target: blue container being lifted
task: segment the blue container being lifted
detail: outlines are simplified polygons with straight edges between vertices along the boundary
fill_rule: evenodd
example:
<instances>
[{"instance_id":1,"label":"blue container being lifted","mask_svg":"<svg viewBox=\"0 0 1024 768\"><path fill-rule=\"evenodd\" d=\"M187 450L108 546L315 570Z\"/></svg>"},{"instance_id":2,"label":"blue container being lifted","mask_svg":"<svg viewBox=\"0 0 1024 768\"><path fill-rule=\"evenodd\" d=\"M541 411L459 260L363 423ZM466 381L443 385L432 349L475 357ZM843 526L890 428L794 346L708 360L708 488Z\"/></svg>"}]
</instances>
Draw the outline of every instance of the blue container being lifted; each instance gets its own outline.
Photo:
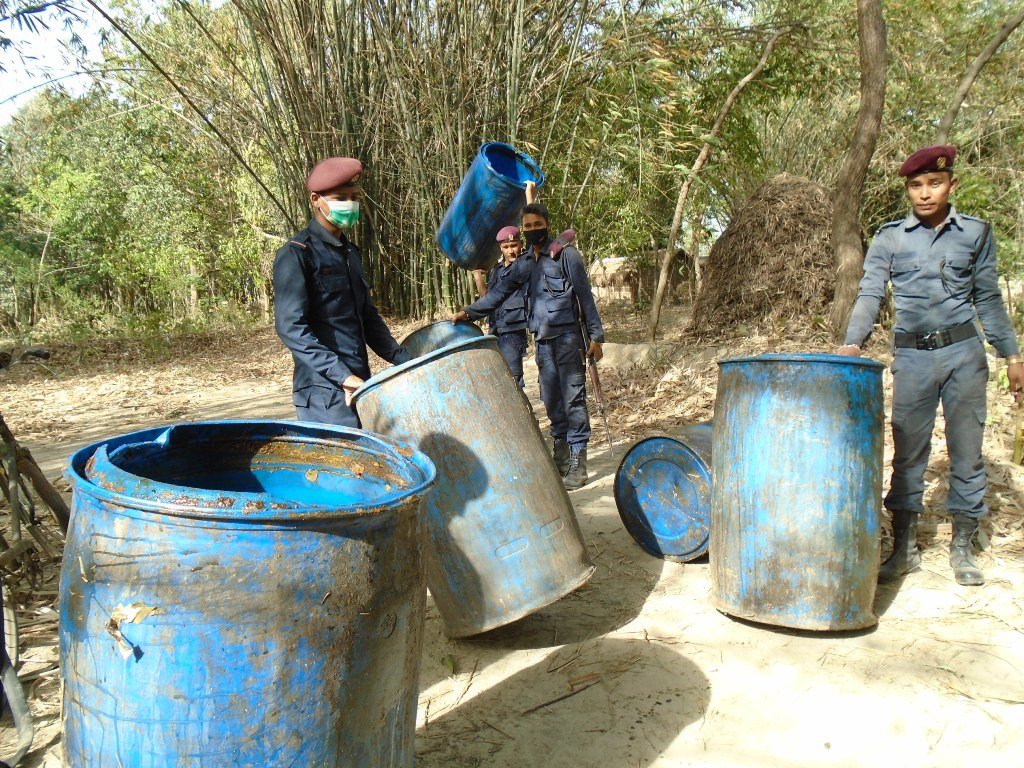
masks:
<instances>
[{"instance_id":1,"label":"blue container being lifted","mask_svg":"<svg viewBox=\"0 0 1024 768\"><path fill-rule=\"evenodd\" d=\"M527 182L533 181L539 190L546 179L538 164L530 157L506 143L490 142L482 146L466 174L437 231L437 239L440 249L456 266L468 269L487 269L495 264L499 255L499 246L495 238L498 230L507 225L518 225L521 211L526 202L525 191Z\"/></svg>"},{"instance_id":2,"label":"blue container being lifted","mask_svg":"<svg viewBox=\"0 0 1024 768\"><path fill-rule=\"evenodd\" d=\"M774 354L755 357L737 357L721 361L714 419L710 554L712 598L716 608L731 615L772 625L811 630L855 630L878 623L873 611L879 556L879 529L883 451L883 365L873 360L824 354Z\"/></svg>"},{"instance_id":3,"label":"blue container being lifted","mask_svg":"<svg viewBox=\"0 0 1024 768\"><path fill-rule=\"evenodd\" d=\"M708 551L710 521L712 441L712 423L686 425L669 435L653 436L635 443L625 455L615 476L614 493L617 508L626 530L642 549L653 556L676 562L690 562Z\"/></svg>"},{"instance_id":4,"label":"blue container being lifted","mask_svg":"<svg viewBox=\"0 0 1024 768\"><path fill-rule=\"evenodd\" d=\"M75 492L60 584L60 645L64 687L64 735L68 766L264 768L268 766L413 766L419 664L425 607L420 505L433 484L434 466L422 452L359 430L294 422L221 421L146 430L88 446L72 456L68 474Z\"/></svg>"},{"instance_id":5,"label":"blue container being lifted","mask_svg":"<svg viewBox=\"0 0 1024 768\"><path fill-rule=\"evenodd\" d=\"M449 320L445 320L426 325L409 334L401 341L401 345L407 349L412 357L418 357L451 344L468 339L477 338L484 335L482 330L474 323L463 321L453 323Z\"/></svg>"},{"instance_id":6,"label":"blue container being lifted","mask_svg":"<svg viewBox=\"0 0 1024 768\"><path fill-rule=\"evenodd\" d=\"M375 375L356 391L354 398L361 422L367 427L417 447L432 458L437 468L437 486L425 505L427 583L450 637L471 636L508 624L554 602L588 581L594 571L570 500L531 411L499 351L495 336L486 336L453 344Z\"/></svg>"}]
</instances>

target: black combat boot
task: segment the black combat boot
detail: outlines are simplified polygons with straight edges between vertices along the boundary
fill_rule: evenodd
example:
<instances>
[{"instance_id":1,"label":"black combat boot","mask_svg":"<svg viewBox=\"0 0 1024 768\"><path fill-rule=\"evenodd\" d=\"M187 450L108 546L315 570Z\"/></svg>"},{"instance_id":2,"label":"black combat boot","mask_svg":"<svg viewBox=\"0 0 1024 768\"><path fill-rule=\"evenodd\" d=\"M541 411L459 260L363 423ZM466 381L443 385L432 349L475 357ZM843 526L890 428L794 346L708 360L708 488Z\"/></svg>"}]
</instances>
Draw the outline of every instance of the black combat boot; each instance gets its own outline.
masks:
<instances>
[{"instance_id":1,"label":"black combat boot","mask_svg":"<svg viewBox=\"0 0 1024 768\"><path fill-rule=\"evenodd\" d=\"M573 445L570 452L567 472L564 477L564 481L565 487L569 490L575 490L583 487L587 482L588 478L586 465L587 457L587 450L585 446L578 447Z\"/></svg>"},{"instance_id":2,"label":"black combat boot","mask_svg":"<svg viewBox=\"0 0 1024 768\"><path fill-rule=\"evenodd\" d=\"M886 583L896 581L904 575L920 569L921 557L917 544L918 514L907 510L893 510L892 515L892 523L894 543L892 554L880 565L878 579L879 583Z\"/></svg>"},{"instance_id":3,"label":"black combat boot","mask_svg":"<svg viewBox=\"0 0 1024 768\"><path fill-rule=\"evenodd\" d=\"M555 438L553 450L553 457L556 468L561 476L564 478L569 468L571 450L567 442Z\"/></svg>"},{"instance_id":4,"label":"black combat boot","mask_svg":"<svg viewBox=\"0 0 1024 768\"><path fill-rule=\"evenodd\" d=\"M953 515L953 535L950 547L950 564L953 569L956 582L961 585L970 586L982 585L984 581L983 573L974 559L972 551L972 541L978 527L978 520L964 515Z\"/></svg>"}]
</instances>

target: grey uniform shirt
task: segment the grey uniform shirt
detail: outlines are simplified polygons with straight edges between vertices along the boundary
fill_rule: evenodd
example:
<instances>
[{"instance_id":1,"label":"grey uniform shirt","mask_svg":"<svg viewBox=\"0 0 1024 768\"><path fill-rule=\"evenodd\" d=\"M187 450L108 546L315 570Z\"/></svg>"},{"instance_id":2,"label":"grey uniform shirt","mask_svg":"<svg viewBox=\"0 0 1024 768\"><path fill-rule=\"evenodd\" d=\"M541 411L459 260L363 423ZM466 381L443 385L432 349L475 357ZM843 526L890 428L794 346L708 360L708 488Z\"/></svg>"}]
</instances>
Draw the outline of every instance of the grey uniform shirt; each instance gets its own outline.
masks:
<instances>
[{"instance_id":1,"label":"grey uniform shirt","mask_svg":"<svg viewBox=\"0 0 1024 768\"><path fill-rule=\"evenodd\" d=\"M871 332L888 281L892 283L896 313L894 331L901 333L927 333L979 320L989 343L1004 357L1018 353L1017 340L999 289L994 235L982 220L959 213L952 205L946 219L934 229L921 222L912 211L905 219L888 223L878 231L865 257L864 272L845 338L845 344L861 345ZM977 254L972 268L972 257Z\"/></svg>"}]
</instances>

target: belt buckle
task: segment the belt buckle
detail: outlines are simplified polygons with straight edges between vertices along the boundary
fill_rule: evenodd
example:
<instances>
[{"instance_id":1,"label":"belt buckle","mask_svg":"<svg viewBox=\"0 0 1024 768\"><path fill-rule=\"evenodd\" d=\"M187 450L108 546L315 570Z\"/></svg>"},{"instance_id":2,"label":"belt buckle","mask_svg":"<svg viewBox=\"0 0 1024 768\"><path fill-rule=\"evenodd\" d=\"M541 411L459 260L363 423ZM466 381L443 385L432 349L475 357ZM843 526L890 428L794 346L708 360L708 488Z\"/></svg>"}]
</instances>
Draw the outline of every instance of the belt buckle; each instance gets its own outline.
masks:
<instances>
[{"instance_id":1,"label":"belt buckle","mask_svg":"<svg viewBox=\"0 0 1024 768\"><path fill-rule=\"evenodd\" d=\"M951 334L949 329L933 331L925 334L918 335L916 346L918 350L932 351L947 346L951 343Z\"/></svg>"}]
</instances>

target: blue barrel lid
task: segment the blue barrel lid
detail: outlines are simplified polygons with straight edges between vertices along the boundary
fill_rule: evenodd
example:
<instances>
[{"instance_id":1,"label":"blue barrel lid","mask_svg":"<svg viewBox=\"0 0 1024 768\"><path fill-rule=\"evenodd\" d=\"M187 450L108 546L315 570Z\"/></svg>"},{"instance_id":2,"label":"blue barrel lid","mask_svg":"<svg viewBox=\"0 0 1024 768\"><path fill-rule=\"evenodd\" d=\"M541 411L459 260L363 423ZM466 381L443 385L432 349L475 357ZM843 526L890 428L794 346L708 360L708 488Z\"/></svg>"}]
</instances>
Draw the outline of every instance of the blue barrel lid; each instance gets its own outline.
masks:
<instances>
[{"instance_id":1,"label":"blue barrel lid","mask_svg":"<svg viewBox=\"0 0 1024 768\"><path fill-rule=\"evenodd\" d=\"M188 423L137 432L89 445L73 455L67 472L76 492L85 492L121 506L183 517L254 521L367 517L406 504L411 497L425 494L434 483L435 467L427 455L403 444L359 429L303 422L228 420Z\"/></svg>"},{"instance_id":2,"label":"blue barrel lid","mask_svg":"<svg viewBox=\"0 0 1024 768\"><path fill-rule=\"evenodd\" d=\"M666 436L656 436L639 441L625 455L616 473L614 484L614 496L619 514L626 529L641 548L652 555L673 561L686 562L704 554L708 549L710 525L711 469L698 453L680 441Z\"/></svg>"},{"instance_id":3,"label":"blue barrel lid","mask_svg":"<svg viewBox=\"0 0 1024 768\"><path fill-rule=\"evenodd\" d=\"M497 338L491 335L485 335L459 341L448 345L401 364L389 367L371 377L352 394L352 402L357 407L359 398L368 391L375 389L382 384L415 368L427 365L439 359L468 349L488 347L498 351Z\"/></svg>"},{"instance_id":4,"label":"blue barrel lid","mask_svg":"<svg viewBox=\"0 0 1024 768\"><path fill-rule=\"evenodd\" d=\"M720 366L737 363L828 363L861 366L880 369L885 368L885 364L870 358L823 353L771 353L754 356L740 356L723 359L717 362Z\"/></svg>"}]
</instances>

